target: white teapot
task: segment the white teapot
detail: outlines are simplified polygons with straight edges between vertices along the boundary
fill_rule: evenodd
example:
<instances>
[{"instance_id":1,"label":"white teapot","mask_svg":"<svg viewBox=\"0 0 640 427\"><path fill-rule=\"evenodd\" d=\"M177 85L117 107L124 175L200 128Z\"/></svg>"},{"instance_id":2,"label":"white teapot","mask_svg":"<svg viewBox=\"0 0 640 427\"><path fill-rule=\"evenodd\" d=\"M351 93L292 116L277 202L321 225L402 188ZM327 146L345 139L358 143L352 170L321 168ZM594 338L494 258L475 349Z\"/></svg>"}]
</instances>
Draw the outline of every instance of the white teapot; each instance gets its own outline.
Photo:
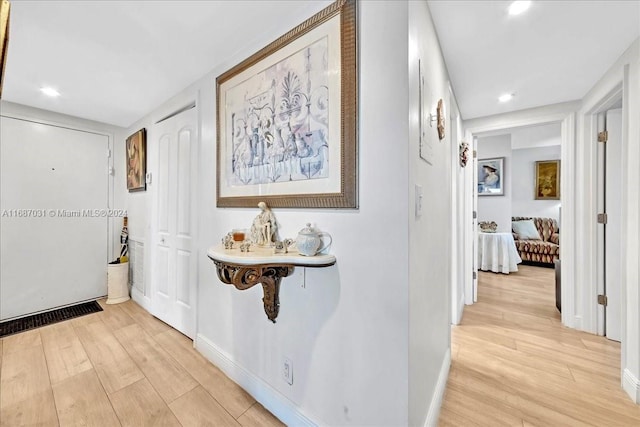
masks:
<instances>
[{"instance_id":1,"label":"white teapot","mask_svg":"<svg viewBox=\"0 0 640 427\"><path fill-rule=\"evenodd\" d=\"M319 232L313 228L312 228L310 223L306 223L307 226L300 231L296 240L296 245L300 254L304 256L314 256L328 247L332 243L332 239L331 235L325 232ZM323 242L323 237L329 238L327 243L320 247Z\"/></svg>"}]
</instances>

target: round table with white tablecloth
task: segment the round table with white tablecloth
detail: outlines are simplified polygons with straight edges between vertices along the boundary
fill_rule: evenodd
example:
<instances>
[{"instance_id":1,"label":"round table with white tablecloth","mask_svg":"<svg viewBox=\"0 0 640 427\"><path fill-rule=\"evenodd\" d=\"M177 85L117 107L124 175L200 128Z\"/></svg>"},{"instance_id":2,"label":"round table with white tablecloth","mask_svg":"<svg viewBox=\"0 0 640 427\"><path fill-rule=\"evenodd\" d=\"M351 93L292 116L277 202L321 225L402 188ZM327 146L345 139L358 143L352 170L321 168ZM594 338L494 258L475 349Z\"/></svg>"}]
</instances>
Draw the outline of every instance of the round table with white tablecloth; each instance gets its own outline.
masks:
<instances>
[{"instance_id":1,"label":"round table with white tablecloth","mask_svg":"<svg viewBox=\"0 0 640 427\"><path fill-rule=\"evenodd\" d=\"M479 232L478 237L478 254L479 260L478 264L480 270L490 271L507 274L518 271L517 264L522 262L515 245L512 233L489 233Z\"/></svg>"}]
</instances>

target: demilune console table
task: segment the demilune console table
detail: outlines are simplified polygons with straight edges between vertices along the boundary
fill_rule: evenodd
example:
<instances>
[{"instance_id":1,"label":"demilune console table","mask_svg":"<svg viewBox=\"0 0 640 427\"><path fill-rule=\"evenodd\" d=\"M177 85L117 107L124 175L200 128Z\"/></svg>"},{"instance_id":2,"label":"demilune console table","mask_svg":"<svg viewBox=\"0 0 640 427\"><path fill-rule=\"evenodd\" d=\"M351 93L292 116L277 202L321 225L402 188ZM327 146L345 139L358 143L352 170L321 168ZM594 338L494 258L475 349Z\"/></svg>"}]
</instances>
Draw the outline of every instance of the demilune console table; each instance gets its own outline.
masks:
<instances>
[{"instance_id":1,"label":"demilune console table","mask_svg":"<svg viewBox=\"0 0 640 427\"><path fill-rule=\"evenodd\" d=\"M310 257L302 256L295 250L291 250L287 253L273 254L273 248L261 247L252 247L250 252L241 252L239 248L225 249L222 244L208 248L207 255L215 264L218 276L223 283L232 285L239 290L245 290L262 283L264 310L269 320L275 323L279 310L279 289L282 278L292 275L295 266L316 268L332 266L337 262L334 255L318 255Z\"/></svg>"}]
</instances>

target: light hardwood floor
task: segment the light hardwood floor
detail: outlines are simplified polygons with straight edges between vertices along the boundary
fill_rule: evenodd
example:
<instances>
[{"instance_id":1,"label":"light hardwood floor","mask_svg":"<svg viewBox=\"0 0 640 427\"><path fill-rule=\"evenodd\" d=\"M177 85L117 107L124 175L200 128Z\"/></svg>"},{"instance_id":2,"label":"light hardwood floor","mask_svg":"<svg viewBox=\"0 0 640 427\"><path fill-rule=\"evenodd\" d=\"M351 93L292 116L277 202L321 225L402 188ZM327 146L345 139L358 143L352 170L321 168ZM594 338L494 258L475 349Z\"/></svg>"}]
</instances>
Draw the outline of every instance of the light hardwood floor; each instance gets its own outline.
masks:
<instances>
[{"instance_id":1,"label":"light hardwood floor","mask_svg":"<svg viewBox=\"0 0 640 427\"><path fill-rule=\"evenodd\" d=\"M565 328L560 324L560 315L555 307L554 270L539 267L519 266L519 272L508 275L480 272L478 290L478 303L465 307L462 323L452 329L452 363L439 421L439 426L583 426L640 426L640 406L634 405L620 387L620 344L601 337Z\"/></svg>"},{"instance_id":2,"label":"light hardwood floor","mask_svg":"<svg viewBox=\"0 0 640 427\"><path fill-rule=\"evenodd\" d=\"M171 426L283 426L277 419L236 384L194 350L191 340L152 316L132 301L116 305L107 305L100 301L105 311L0 339L0 426Z\"/></svg>"}]
</instances>

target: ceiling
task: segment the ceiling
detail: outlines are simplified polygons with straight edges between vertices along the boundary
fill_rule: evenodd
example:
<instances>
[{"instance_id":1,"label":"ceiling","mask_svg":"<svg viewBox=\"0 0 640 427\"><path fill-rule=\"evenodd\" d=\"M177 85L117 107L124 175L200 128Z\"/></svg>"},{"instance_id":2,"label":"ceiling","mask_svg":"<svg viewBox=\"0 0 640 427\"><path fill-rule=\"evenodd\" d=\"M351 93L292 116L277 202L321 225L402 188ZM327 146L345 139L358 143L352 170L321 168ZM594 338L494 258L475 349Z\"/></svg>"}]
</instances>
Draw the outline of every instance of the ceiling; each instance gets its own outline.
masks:
<instances>
[{"instance_id":1,"label":"ceiling","mask_svg":"<svg viewBox=\"0 0 640 427\"><path fill-rule=\"evenodd\" d=\"M117 1L86 0L82 1L44 1L12 0L10 38L6 73L2 95L4 100L120 126L127 127L215 68L229 61L239 51L261 46L262 40L273 40L280 36L283 28L293 28L333 1L320 1ZM40 92L42 86L52 86L62 94L57 98L50 98Z\"/></svg>"},{"instance_id":2,"label":"ceiling","mask_svg":"<svg viewBox=\"0 0 640 427\"><path fill-rule=\"evenodd\" d=\"M581 99L640 34L640 1L633 0L621 1L572 0L568 1L533 1L529 10L520 15L510 16L507 12L509 1L428 1L462 118L468 119L551 104ZM501 104L497 98L504 93L516 93L511 101Z\"/></svg>"},{"instance_id":3,"label":"ceiling","mask_svg":"<svg viewBox=\"0 0 640 427\"><path fill-rule=\"evenodd\" d=\"M98 1L62 1L12 0L11 32L3 96L5 100L106 123L127 127L212 70L242 60L237 53L261 47L261 40L273 40L282 34L282 28L292 28L329 4L332 0L314 1ZM640 33L640 1L538 1L523 15L511 17L505 12L509 2L491 1L440 1L429 3L462 117L466 119L583 98L586 93ZM51 85L62 94L57 98L46 97L38 89ZM512 102L499 104L496 97L505 92L516 92Z\"/></svg>"}]
</instances>

